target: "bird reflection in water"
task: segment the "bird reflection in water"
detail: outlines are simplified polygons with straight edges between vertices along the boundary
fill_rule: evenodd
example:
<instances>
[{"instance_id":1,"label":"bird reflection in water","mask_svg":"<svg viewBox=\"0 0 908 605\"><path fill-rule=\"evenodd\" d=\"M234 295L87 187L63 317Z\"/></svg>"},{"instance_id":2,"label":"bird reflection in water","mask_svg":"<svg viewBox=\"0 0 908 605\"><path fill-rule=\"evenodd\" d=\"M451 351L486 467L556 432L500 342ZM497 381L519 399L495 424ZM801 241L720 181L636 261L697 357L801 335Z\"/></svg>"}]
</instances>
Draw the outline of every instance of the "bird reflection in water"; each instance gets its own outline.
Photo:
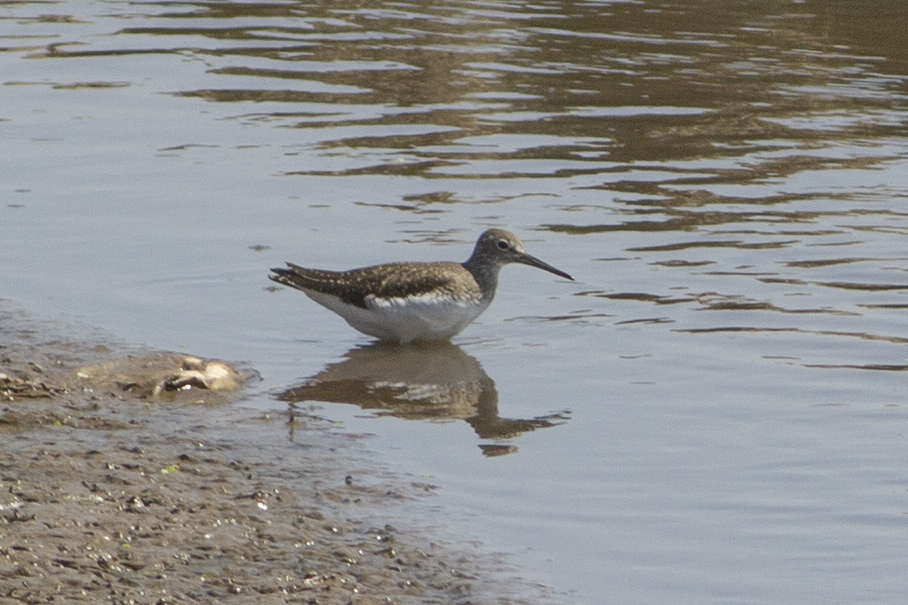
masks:
<instances>
[{"instance_id":1,"label":"bird reflection in water","mask_svg":"<svg viewBox=\"0 0 908 605\"><path fill-rule=\"evenodd\" d=\"M278 393L276 398L290 404L291 422L297 412L296 405L312 401L355 404L365 409L406 419L462 419L469 423L480 438L492 440L511 439L525 432L564 423L568 418L568 411L525 419L501 418L498 411L498 396L494 381L486 374L479 362L456 345L444 341L415 344L403 347L376 342L349 350L342 361L328 365L319 374L299 385ZM480 443L480 450L488 457L516 452L517 447L509 443Z\"/></svg>"}]
</instances>

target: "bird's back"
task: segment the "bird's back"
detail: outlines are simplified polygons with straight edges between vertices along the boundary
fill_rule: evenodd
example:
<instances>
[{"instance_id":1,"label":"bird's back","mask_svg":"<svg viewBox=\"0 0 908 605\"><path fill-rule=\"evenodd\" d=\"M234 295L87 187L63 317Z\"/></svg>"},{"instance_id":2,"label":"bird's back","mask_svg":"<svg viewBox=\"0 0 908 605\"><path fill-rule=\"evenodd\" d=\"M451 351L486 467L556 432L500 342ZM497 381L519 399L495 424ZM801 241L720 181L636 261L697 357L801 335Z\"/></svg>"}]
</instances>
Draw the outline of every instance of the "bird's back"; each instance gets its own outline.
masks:
<instances>
[{"instance_id":1,"label":"bird's back","mask_svg":"<svg viewBox=\"0 0 908 605\"><path fill-rule=\"evenodd\" d=\"M271 269L276 274L269 277L276 282L308 292L315 292L335 297L348 304L365 309L369 308L371 299L406 299L412 297L447 297L457 300L470 300L481 298L483 294L473 275L459 263L451 262L410 263L402 262L378 265L339 272L302 267L288 262L286 268Z\"/></svg>"}]
</instances>

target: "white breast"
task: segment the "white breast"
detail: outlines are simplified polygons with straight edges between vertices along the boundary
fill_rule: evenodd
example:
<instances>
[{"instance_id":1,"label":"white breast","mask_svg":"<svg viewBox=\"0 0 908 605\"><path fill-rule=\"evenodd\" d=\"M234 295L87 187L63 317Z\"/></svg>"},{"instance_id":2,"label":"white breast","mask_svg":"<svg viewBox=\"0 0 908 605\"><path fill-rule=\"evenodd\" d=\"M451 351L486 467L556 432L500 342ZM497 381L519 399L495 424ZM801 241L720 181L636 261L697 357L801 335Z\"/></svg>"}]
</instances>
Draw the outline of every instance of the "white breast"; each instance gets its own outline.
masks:
<instances>
[{"instance_id":1,"label":"white breast","mask_svg":"<svg viewBox=\"0 0 908 605\"><path fill-rule=\"evenodd\" d=\"M488 307L490 301L474 299L453 299L445 296L427 295L382 299L371 296L366 298L367 309L344 303L336 297L315 292L305 291L311 299L341 316L354 328L363 333L380 339L395 340L406 343L416 340L445 340L459 333Z\"/></svg>"}]
</instances>

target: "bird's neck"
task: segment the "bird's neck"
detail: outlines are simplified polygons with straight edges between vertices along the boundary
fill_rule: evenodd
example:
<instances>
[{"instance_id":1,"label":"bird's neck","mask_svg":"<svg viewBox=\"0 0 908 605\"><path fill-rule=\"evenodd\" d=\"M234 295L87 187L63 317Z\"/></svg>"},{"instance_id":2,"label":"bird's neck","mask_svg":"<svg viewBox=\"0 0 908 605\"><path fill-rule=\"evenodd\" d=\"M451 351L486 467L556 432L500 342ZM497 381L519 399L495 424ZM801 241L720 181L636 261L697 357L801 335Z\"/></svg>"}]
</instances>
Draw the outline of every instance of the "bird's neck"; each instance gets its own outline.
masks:
<instances>
[{"instance_id":1,"label":"bird's neck","mask_svg":"<svg viewBox=\"0 0 908 605\"><path fill-rule=\"evenodd\" d=\"M462 264L473 276L483 293L483 298L490 301L494 297L498 281L499 265L486 263L477 260L475 255Z\"/></svg>"}]
</instances>

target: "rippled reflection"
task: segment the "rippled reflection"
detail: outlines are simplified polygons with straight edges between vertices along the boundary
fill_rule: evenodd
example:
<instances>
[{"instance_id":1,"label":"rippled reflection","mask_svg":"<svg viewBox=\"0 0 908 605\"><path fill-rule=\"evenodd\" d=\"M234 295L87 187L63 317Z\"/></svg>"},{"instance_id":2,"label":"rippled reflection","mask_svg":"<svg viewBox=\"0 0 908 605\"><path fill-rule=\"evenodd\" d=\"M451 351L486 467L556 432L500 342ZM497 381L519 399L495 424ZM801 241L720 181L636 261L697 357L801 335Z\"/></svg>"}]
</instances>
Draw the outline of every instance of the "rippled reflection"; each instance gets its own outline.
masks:
<instances>
[{"instance_id":1,"label":"rippled reflection","mask_svg":"<svg viewBox=\"0 0 908 605\"><path fill-rule=\"evenodd\" d=\"M556 425L570 419L567 411L526 419L502 418L499 414L498 394L493 380L487 375L478 361L459 347L448 342L399 345L375 343L355 348L347 353L343 361L326 366L322 371L302 384L278 393L276 398L291 404L291 416L301 403L326 402L358 405L363 409L411 420L465 420L480 438L495 441L478 445L485 455L498 455L515 452L518 448L508 441L525 432Z\"/></svg>"}]
</instances>

